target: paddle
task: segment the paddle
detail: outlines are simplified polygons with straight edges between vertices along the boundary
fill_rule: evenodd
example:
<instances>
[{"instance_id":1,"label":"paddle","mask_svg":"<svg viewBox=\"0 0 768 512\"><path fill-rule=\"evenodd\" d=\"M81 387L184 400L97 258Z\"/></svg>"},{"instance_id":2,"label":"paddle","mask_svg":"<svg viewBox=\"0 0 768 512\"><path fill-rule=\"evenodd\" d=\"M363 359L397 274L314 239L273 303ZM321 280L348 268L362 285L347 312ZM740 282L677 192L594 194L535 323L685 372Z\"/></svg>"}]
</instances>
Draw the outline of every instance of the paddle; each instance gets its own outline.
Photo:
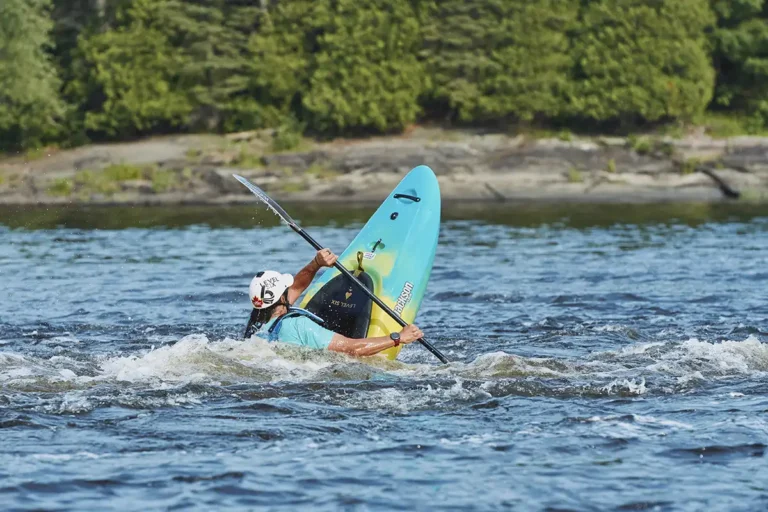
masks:
<instances>
[{"instance_id":1,"label":"paddle","mask_svg":"<svg viewBox=\"0 0 768 512\"><path fill-rule=\"evenodd\" d=\"M255 195L288 224L290 228L298 234L318 251L325 248L320 244L298 225L282 207L268 196L264 191L241 176L233 174L236 179L250 190ZM350 272L339 263L335 262L334 267L353 283L401 326L404 327L408 324L396 313L384 303L366 287ZM444 364L449 364L448 359L436 348L423 338L417 340Z\"/></svg>"}]
</instances>

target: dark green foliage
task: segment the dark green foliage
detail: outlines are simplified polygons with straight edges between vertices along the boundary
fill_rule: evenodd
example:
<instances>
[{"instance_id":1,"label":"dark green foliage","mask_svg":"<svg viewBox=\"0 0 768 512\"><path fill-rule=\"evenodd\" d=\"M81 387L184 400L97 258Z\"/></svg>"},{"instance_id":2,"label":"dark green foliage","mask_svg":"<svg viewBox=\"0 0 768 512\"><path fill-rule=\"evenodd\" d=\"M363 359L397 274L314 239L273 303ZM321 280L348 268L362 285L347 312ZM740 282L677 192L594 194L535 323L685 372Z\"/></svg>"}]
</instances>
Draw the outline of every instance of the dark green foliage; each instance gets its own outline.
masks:
<instances>
[{"instance_id":1,"label":"dark green foliage","mask_svg":"<svg viewBox=\"0 0 768 512\"><path fill-rule=\"evenodd\" d=\"M62 72L66 73L72 64L72 60L75 56L79 37L85 33L92 33L99 30L105 30L116 25L116 16L129 0L52 0L53 8L51 13L54 24L52 34L55 41L53 52Z\"/></svg>"},{"instance_id":2,"label":"dark green foliage","mask_svg":"<svg viewBox=\"0 0 768 512\"><path fill-rule=\"evenodd\" d=\"M59 134L60 122L65 107L58 96L59 80L50 57L46 52L51 43L49 35L52 25L47 13L51 3L46 0L1 0L0 5L0 147L7 149L18 149L35 146L50 140Z\"/></svg>"},{"instance_id":3,"label":"dark green foliage","mask_svg":"<svg viewBox=\"0 0 768 512\"><path fill-rule=\"evenodd\" d=\"M573 52L577 63L574 78L577 82L572 99L573 113L584 118L600 121L617 119L626 124L642 121L656 121L666 119L689 119L704 110L711 99L714 75L707 52L705 32L714 22L707 0L596 0L585 4L578 33L575 38Z\"/></svg>"},{"instance_id":4,"label":"dark green foliage","mask_svg":"<svg viewBox=\"0 0 768 512\"><path fill-rule=\"evenodd\" d=\"M250 0L154 0L163 3L163 29L180 60L178 87L186 93L194 111L189 121L190 128L208 130L233 130L257 128L263 126L261 118L261 107L248 92L253 60L248 47L249 38L255 29L260 10L257 3Z\"/></svg>"},{"instance_id":5,"label":"dark green foliage","mask_svg":"<svg viewBox=\"0 0 768 512\"><path fill-rule=\"evenodd\" d=\"M121 0L53 0L52 18L54 24L52 34L56 45L51 50L64 86L61 92L63 99L67 105L63 131L66 135L62 143L75 145L87 143L85 123L85 110L97 107L100 99L94 98L94 102L84 106L82 92L89 85L82 81L86 64L82 59L82 55L78 48L79 40L101 29L106 29L115 22L115 14ZM97 88L92 86L92 90Z\"/></svg>"},{"instance_id":6,"label":"dark green foliage","mask_svg":"<svg viewBox=\"0 0 768 512\"><path fill-rule=\"evenodd\" d=\"M768 90L765 86L768 76L768 16L764 0L715 0L712 5L718 16L718 26L713 35L714 60L718 75L715 102L719 107L728 107L744 111L750 114L756 127L764 126L768 117Z\"/></svg>"},{"instance_id":7,"label":"dark green foliage","mask_svg":"<svg viewBox=\"0 0 768 512\"><path fill-rule=\"evenodd\" d=\"M367 2L352 0L298 0L280 3L262 16L259 33L251 39L251 49L255 56L253 84L254 95L273 108L272 118L293 114L308 124L312 131L335 133L361 129L383 132L401 129L414 121L420 110L418 98L424 89L425 77L417 52L421 43L419 23L411 3L406 0L379 0Z\"/></svg>"},{"instance_id":8,"label":"dark green foliage","mask_svg":"<svg viewBox=\"0 0 768 512\"><path fill-rule=\"evenodd\" d=\"M571 0L542 0L535 2L523 0L447 0L438 2L438 7L428 21L425 31L425 54L428 71L435 85L432 97L445 104L462 121L484 121L510 117L529 121L537 116L558 116L564 112L568 92L572 86L570 76L573 60L569 52L568 32L574 28L578 11L578 2Z\"/></svg>"},{"instance_id":9,"label":"dark green foliage","mask_svg":"<svg viewBox=\"0 0 768 512\"><path fill-rule=\"evenodd\" d=\"M184 129L227 130L249 129L262 126L261 106L248 92L252 60L247 50L249 37L254 28L258 10L252 3L220 0L139 0L120 4L110 28L81 36L79 44L79 59L73 66L81 71L68 90L85 109L85 128L110 135L143 133L176 126Z\"/></svg>"},{"instance_id":10,"label":"dark green foliage","mask_svg":"<svg viewBox=\"0 0 768 512\"><path fill-rule=\"evenodd\" d=\"M181 58L171 44L162 24L163 2L158 0L137 0L124 6L117 14L117 27L79 38L79 58L75 65L77 79L69 84L68 92L85 107L84 127L91 132L103 132L111 136L123 136L152 131L158 127L182 125L192 109L186 93L179 85Z\"/></svg>"},{"instance_id":11,"label":"dark green foliage","mask_svg":"<svg viewBox=\"0 0 768 512\"><path fill-rule=\"evenodd\" d=\"M327 132L343 132L351 129L384 132L400 130L414 121L420 110L418 99L424 89L425 77L422 64L417 60L416 54L420 44L420 30L418 20L410 2L406 0L337 0L331 3L331 13L316 44L318 51L313 55L309 89L302 99L310 126L316 130Z\"/></svg>"},{"instance_id":12,"label":"dark green foliage","mask_svg":"<svg viewBox=\"0 0 768 512\"><path fill-rule=\"evenodd\" d=\"M329 13L327 0L293 0L286 2L279 2L270 9L262 12L259 18L258 31L252 35L249 44L249 50L252 55L250 89L253 96L267 109L265 113L273 124L278 123L293 112L300 116L303 95L308 92L312 65L312 57L317 41L318 35L322 33L322 27L328 24Z\"/></svg>"},{"instance_id":13,"label":"dark green foliage","mask_svg":"<svg viewBox=\"0 0 768 512\"><path fill-rule=\"evenodd\" d=\"M758 132L768 123L768 7L763 0L329 0L0 0L0 147L24 148L51 142L62 144L82 142L84 137L117 139L167 131L235 131L276 127L274 150L285 150L300 141L303 129L319 135L397 132L422 118L488 125L522 122L572 130L586 127L632 126L671 120L681 125L697 118L714 96L718 120L736 111L740 126Z\"/></svg>"},{"instance_id":14,"label":"dark green foliage","mask_svg":"<svg viewBox=\"0 0 768 512\"><path fill-rule=\"evenodd\" d=\"M296 148L300 146L302 142L302 133L305 127L293 120L287 120L274 131L271 147L271 150L275 152L288 151Z\"/></svg>"},{"instance_id":15,"label":"dark green foliage","mask_svg":"<svg viewBox=\"0 0 768 512\"><path fill-rule=\"evenodd\" d=\"M53 0L52 18L53 22L52 35L56 43L53 53L65 80L69 78L69 73L78 43L78 37L86 30L99 24L101 20L100 14L96 0Z\"/></svg>"}]
</instances>

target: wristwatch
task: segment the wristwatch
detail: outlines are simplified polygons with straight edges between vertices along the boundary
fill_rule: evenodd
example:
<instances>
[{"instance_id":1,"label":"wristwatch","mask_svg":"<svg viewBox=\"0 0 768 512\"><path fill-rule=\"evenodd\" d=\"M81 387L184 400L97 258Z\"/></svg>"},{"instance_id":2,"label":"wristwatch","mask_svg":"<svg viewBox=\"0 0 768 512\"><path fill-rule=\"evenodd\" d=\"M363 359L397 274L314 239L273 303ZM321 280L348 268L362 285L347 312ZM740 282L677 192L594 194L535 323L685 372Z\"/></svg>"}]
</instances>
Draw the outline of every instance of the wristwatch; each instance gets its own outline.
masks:
<instances>
[{"instance_id":1,"label":"wristwatch","mask_svg":"<svg viewBox=\"0 0 768 512\"><path fill-rule=\"evenodd\" d=\"M394 344L394 347L396 347L400 345L400 334L396 332L390 334L390 339L393 340Z\"/></svg>"}]
</instances>

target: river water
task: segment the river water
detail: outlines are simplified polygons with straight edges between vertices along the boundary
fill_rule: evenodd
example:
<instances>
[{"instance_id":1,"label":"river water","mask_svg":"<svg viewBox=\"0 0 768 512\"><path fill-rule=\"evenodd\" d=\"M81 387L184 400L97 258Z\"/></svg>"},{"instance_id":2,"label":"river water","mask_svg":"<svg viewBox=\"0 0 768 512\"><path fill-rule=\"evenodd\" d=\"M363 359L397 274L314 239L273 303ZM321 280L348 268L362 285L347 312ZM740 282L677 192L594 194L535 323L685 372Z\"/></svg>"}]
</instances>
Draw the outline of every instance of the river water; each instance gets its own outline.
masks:
<instances>
[{"instance_id":1,"label":"river water","mask_svg":"<svg viewBox=\"0 0 768 512\"><path fill-rule=\"evenodd\" d=\"M768 506L768 301L768 211L754 206L548 206L446 208L432 279L417 322L454 363L444 367L418 345L405 347L398 362L365 361L240 338L250 310L246 287L254 272L265 267L294 272L314 256L302 240L256 207L0 210L0 500L3 509L93 510L297 510L765 510ZM340 253L372 211L290 208L316 239Z\"/></svg>"}]
</instances>

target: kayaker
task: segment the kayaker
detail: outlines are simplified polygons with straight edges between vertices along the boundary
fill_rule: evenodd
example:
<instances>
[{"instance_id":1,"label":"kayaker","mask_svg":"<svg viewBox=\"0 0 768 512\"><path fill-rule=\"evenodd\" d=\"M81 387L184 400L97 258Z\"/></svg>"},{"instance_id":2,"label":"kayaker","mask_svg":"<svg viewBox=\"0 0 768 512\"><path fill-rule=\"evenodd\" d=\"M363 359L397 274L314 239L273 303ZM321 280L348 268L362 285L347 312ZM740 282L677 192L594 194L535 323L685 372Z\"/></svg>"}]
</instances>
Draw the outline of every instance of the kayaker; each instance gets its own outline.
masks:
<instances>
[{"instance_id":1,"label":"kayaker","mask_svg":"<svg viewBox=\"0 0 768 512\"><path fill-rule=\"evenodd\" d=\"M308 311L292 307L293 303L297 300L310 284L319 270L324 267L332 267L339 258L327 248L316 252L315 258L298 273L294 276L273 271L259 272L250 283L249 294L253 308L245 333L245 339L249 338L255 334L269 341L276 341L295 344L316 349L324 349L356 356L370 356L399 345L411 343L423 337L422 331L416 325L408 325L399 332L393 333L389 336L357 339L350 338L321 327L322 320Z\"/></svg>"}]
</instances>

